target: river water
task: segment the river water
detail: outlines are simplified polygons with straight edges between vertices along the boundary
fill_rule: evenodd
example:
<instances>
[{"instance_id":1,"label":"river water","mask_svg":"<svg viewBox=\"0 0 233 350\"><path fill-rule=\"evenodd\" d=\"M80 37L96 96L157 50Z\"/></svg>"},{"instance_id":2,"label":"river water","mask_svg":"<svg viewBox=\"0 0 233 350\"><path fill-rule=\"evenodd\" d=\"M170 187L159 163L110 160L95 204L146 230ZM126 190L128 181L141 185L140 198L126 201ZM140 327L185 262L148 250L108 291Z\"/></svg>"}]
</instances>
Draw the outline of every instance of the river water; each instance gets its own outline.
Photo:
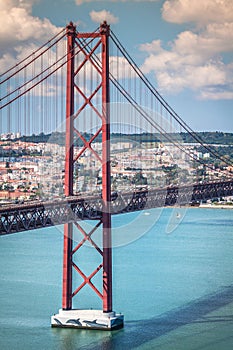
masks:
<instances>
[{"instance_id":1,"label":"river water","mask_svg":"<svg viewBox=\"0 0 233 350\"><path fill-rule=\"evenodd\" d=\"M62 254L62 227L54 227L31 231L0 237L0 350L34 350L121 349L197 350L232 350L233 344L233 211L225 209L209 209L191 208L187 210L166 208L149 210L145 212L126 214L113 217L113 244L113 288L114 310L125 315L125 327L121 330L111 332L54 328L50 328L50 316L58 311L61 306ZM101 306L92 291L85 287L75 302L75 307L86 308L92 307L97 308ZM81 267L91 271L94 261L99 259L94 250L87 246L79 256Z\"/></svg>"}]
</instances>

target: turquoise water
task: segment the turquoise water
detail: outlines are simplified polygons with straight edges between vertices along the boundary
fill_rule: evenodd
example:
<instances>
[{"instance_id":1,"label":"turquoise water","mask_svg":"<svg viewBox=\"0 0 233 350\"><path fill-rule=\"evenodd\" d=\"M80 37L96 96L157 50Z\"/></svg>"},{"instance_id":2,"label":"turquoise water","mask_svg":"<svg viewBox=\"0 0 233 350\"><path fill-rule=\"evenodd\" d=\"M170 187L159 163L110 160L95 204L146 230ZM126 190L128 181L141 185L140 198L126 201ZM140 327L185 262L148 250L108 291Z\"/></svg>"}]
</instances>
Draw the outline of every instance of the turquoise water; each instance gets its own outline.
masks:
<instances>
[{"instance_id":1,"label":"turquoise water","mask_svg":"<svg viewBox=\"0 0 233 350\"><path fill-rule=\"evenodd\" d=\"M125 314L125 328L118 331L108 332L68 329L56 329L50 327L50 316L58 311L61 305L62 239L62 228L49 228L0 237L0 350L35 350L118 349L161 349L172 350L176 349L229 350L233 348L233 219L233 211L217 209L189 209L185 211L180 210L179 216L172 208L115 216L113 220L113 241L115 246L113 250L114 296L114 310ZM88 288L84 288L79 300L75 300L76 307L100 307L98 300ZM94 250L86 247L80 255L80 259L84 257L83 268L90 270L99 258Z\"/></svg>"}]
</instances>

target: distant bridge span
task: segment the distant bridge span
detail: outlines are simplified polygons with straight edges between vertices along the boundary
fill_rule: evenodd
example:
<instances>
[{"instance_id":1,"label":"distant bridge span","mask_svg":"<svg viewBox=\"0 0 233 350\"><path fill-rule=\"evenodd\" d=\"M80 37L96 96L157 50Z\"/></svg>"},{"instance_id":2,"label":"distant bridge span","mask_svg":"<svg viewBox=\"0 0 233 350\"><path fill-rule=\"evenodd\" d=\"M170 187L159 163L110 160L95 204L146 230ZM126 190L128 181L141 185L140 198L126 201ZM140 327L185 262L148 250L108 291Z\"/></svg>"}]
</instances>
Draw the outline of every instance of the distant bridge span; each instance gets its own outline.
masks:
<instances>
[{"instance_id":1,"label":"distant bridge span","mask_svg":"<svg viewBox=\"0 0 233 350\"><path fill-rule=\"evenodd\" d=\"M30 202L23 204L13 204L0 207L0 235L36 229L51 226L58 225L81 220L97 220L101 219L102 213L102 201L101 197L95 196L72 196L65 199L56 201ZM176 206L186 205L194 202L233 195L233 180L219 182L170 187L164 188L135 190L135 192L129 192L112 195L111 208L111 214L120 214L159 207L168 206Z\"/></svg>"}]
</instances>

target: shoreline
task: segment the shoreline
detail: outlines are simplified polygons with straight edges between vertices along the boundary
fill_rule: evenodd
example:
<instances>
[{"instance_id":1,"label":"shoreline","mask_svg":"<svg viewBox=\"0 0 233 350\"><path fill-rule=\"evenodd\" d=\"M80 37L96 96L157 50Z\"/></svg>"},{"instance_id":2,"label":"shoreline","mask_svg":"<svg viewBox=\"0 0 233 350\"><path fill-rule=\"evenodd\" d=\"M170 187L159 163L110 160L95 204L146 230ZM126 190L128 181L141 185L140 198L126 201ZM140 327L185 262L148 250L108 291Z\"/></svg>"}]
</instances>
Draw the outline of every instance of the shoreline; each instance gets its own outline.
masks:
<instances>
[{"instance_id":1,"label":"shoreline","mask_svg":"<svg viewBox=\"0 0 233 350\"><path fill-rule=\"evenodd\" d=\"M233 209L233 204L226 205L224 204L201 204L200 203L199 208L215 209Z\"/></svg>"},{"instance_id":2,"label":"shoreline","mask_svg":"<svg viewBox=\"0 0 233 350\"><path fill-rule=\"evenodd\" d=\"M164 208L183 208L200 209L198 208L205 209L233 209L233 204L229 205L219 204L220 205L208 204L202 204L198 205L184 205L164 206Z\"/></svg>"}]
</instances>

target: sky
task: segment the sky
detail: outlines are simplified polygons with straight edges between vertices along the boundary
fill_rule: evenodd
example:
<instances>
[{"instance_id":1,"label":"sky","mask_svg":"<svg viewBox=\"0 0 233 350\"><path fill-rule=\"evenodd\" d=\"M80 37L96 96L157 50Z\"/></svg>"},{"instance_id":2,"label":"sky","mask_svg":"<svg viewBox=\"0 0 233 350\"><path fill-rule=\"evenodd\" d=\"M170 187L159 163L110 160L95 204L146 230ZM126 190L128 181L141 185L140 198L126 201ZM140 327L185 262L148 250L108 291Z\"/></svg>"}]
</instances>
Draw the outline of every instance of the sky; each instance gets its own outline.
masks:
<instances>
[{"instance_id":1,"label":"sky","mask_svg":"<svg viewBox=\"0 0 233 350\"><path fill-rule=\"evenodd\" d=\"M0 0L0 68L2 72L24 57L33 45L40 45L45 42L71 21L75 23L79 31L94 31L101 21L107 20L114 33L155 87L170 105L190 127L196 131L216 131L233 132L233 0L111 0L107 1L91 0Z\"/></svg>"}]
</instances>

